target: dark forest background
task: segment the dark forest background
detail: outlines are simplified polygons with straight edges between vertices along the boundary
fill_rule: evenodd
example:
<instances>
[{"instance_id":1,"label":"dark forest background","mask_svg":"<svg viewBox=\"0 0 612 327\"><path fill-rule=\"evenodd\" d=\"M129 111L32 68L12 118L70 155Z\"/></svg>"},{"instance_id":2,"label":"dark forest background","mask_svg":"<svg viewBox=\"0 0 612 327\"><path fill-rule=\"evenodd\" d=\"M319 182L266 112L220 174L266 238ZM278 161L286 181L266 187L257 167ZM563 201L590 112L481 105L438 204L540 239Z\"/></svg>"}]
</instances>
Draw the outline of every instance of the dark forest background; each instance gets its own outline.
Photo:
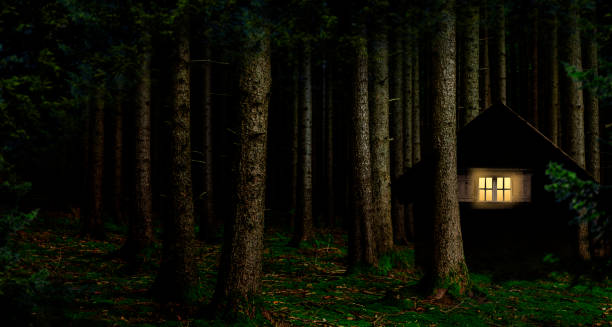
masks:
<instances>
[{"instance_id":1,"label":"dark forest background","mask_svg":"<svg viewBox=\"0 0 612 327\"><path fill-rule=\"evenodd\" d=\"M456 189L456 150L456 132L493 104L502 102L528 121L587 171L591 184L580 184L575 175L564 175L556 182L582 185L565 194L567 198L589 194L589 219L610 220L594 209L612 182L612 3L591 0L453 1L224 1L202 0L159 1L5 1L0 12L0 210L7 229L0 242L3 247L26 220L50 222L55 216L69 217L82 240L113 240L119 228L122 239L109 254L136 272L145 270L152 256L161 263L152 272L151 295L162 302L195 303L204 301L194 285L200 283L196 243L220 247L219 276L211 299L213 312L242 312L251 317L261 292L265 237L277 232L287 236L287 247L308 248L326 231L335 231L343 241L342 259L350 274L381 266L415 241L411 195L399 183L423 157L433 162L430 176L434 243L433 256L422 270L421 288L436 300L479 294L469 276L462 245ZM581 221L575 260L609 276L609 249L588 249L588 223Z\"/></svg>"}]
</instances>

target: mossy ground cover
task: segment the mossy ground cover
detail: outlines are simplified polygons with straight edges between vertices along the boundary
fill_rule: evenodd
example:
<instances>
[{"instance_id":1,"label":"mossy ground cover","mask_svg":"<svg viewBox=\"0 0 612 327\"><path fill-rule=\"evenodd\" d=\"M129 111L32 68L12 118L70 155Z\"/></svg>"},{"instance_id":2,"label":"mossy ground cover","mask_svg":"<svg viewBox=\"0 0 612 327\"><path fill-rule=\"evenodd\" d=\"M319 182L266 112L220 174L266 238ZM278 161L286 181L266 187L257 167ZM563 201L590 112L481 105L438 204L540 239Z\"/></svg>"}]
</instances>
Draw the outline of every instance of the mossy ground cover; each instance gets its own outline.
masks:
<instances>
[{"instance_id":1,"label":"mossy ground cover","mask_svg":"<svg viewBox=\"0 0 612 327\"><path fill-rule=\"evenodd\" d=\"M612 326L612 282L609 277L597 280L556 270L541 279L492 281L489 274L471 274L476 289L474 296L458 299L448 297L438 301L432 301L418 291L419 274L412 264L413 250L408 246L382 260L379 268L346 274L346 237L335 231L325 231L299 249L288 247L289 237L286 232L267 230L266 237L263 290L259 311L254 319L241 321L236 324L259 326L534 326ZM31 296L21 301L6 301L7 293L2 294L4 308L9 310L8 321L47 326L195 326L224 325L225 322L186 317L175 305L161 305L152 300L147 291L155 277L159 253L153 254L150 261L138 272L131 271L123 261L106 256L123 244L123 229L111 226L105 242L78 238L77 221L56 217L42 220L16 235L13 242L21 257L9 270L3 273L3 279L20 277L26 280L36 273L40 286L28 288ZM200 291L202 307L208 302L214 289L220 246L198 244L197 252L200 259Z\"/></svg>"}]
</instances>

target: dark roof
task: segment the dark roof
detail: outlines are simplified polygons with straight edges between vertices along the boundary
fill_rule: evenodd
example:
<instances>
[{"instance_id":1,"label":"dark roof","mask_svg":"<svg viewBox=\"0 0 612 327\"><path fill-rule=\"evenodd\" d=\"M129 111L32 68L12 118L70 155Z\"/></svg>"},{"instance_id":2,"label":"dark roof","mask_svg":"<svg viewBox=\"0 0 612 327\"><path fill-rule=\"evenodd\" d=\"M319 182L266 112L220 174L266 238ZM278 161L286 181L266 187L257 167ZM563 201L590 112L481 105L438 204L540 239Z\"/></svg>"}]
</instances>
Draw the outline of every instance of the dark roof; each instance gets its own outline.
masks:
<instances>
[{"instance_id":1,"label":"dark roof","mask_svg":"<svg viewBox=\"0 0 612 327\"><path fill-rule=\"evenodd\" d=\"M458 132L458 160L459 166L469 167L482 166L483 161L487 163L486 167L521 167L528 168L529 164L539 163L546 164L550 161L556 161L562 163L564 167L577 173L584 178L593 179L592 175L583 168L570 156L535 127L517 113L500 102L494 104L483 112Z\"/></svg>"},{"instance_id":2,"label":"dark roof","mask_svg":"<svg viewBox=\"0 0 612 327\"><path fill-rule=\"evenodd\" d=\"M533 169L545 168L550 161L561 163L565 168L577 173L580 178L594 180L592 175L581 166L570 156L535 127L517 113L505 105L499 102L486 109L468 124L459 130L458 135L457 153L459 169L472 168L520 168ZM422 160L411 168L406 170L407 175L401 178L413 178L408 175L418 176L423 174L423 170L429 167L430 156L424 156Z\"/></svg>"}]
</instances>

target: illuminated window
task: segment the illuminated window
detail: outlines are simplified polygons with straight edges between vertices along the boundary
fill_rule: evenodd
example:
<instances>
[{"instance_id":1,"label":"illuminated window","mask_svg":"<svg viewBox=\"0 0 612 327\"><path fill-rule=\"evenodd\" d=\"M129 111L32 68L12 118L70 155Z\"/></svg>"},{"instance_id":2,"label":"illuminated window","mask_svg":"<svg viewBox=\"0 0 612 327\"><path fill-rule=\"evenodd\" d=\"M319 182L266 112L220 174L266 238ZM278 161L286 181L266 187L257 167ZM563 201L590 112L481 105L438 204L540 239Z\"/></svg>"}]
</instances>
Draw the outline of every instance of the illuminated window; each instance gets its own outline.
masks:
<instances>
[{"instance_id":1,"label":"illuminated window","mask_svg":"<svg viewBox=\"0 0 612 327\"><path fill-rule=\"evenodd\" d=\"M488 202L508 202L512 201L511 177L480 177L478 187L479 197L479 201Z\"/></svg>"}]
</instances>

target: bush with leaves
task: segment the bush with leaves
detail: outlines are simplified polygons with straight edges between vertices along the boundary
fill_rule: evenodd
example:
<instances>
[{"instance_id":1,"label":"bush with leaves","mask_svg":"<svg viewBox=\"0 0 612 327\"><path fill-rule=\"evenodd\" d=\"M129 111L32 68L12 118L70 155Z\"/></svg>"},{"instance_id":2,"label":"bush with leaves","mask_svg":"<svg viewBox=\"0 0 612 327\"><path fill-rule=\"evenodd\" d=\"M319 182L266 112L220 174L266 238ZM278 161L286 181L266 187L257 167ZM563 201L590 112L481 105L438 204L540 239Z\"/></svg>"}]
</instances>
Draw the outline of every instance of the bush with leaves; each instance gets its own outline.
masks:
<instances>
[{"instance_id":1,"label":"bush with leaves","mask_svg":"<svg viewBox=\"0 0 612 327\"><path fill-rule=\"evenodd\" d=\"M552 183L545 186L546 190L554 193L557 202L567 202L570 209L576 214L571 223L588 222L595 242L599 242L605 240L609 240L612 235L612 221L611 212L605 206L610 204L603 201L612 189L590 180L584 180L578 177L576 173L563 168L560 164L554 162L550 162L546 171L546 174L550 179Z\"/></svg>"}]
</instances>

